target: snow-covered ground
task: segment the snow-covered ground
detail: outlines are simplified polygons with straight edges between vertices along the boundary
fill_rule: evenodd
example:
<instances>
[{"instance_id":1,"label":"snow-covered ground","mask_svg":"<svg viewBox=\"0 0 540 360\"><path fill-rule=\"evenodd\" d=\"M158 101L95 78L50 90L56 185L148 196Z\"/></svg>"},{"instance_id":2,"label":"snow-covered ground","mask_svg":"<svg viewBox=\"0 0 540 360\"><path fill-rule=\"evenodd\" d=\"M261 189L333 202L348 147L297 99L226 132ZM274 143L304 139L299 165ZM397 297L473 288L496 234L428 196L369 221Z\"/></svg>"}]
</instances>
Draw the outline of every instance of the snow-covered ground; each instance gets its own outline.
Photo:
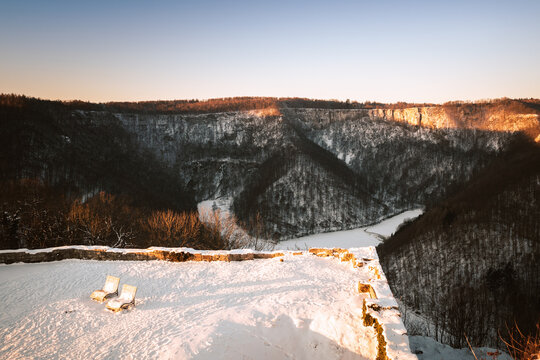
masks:
<instances>
[{"instance_id":1,"label":"snow-covered ground","mask_svg":"<svg viewBox=\"0 0 540 360\"><path fill-rule=\"evenodd\" d=\"M276 245L275 249L282 250L307 250L313 247L337 247L347 249L357 247L374 246L378 245L381 241L375 234L369 234L365 232L365 228L360 228L356 229L332 232L310 235L294 239L282 241Z\"/></svg>"},{"instance_id":2,"label":"snow-covered ground","mask_svg":"<svg viewBox=\"0 0 540 360\"><path fill-rule=\"evenodd\" d=\"M306 250L312 247L329 247L354 248L372 246L376 246L385 238L393 234L401 224L407 220L415 218L422 214L423 209L417 209L404 212L393 217L384 220L378 224L371 226L351 230L331 232L311 235L290 240L279 242L275 249L292 250Z\"/></svg>"},{"instance_id":3,"label":"snow-covered ground","mask_svg":"<svg viewBox=\"0 0 540 360\"><path fill-rule=\"evenodd\" d=\"M309 255L298 256L286 255L283 262L278 259L231 262L196 262L174 263L155 261L147 262L68 260L52 263L0 265L0 358L84 358L103 359L108 358L243 359L371 359L375 357L377 343L373 329L361 325L361 302L356 290L359 272L350 265L333 258L320 258ZM101 288L107 274L119 276L123 283L138 286L136 309L116 314L105 310L105 306L88 299L92 290Z\"/></svg>"},{"instance_id":4,"label":"snow-covered ground","mask_svg":"<svg viewBox=\"0 0 540 360\"><path fill-rule=\"evenodd\" d=\"M451 359L462 360L475 360L475 356L478 359L513 360L508 354L489 348L474 348L474 355L468 348L460 349L455 349L447 345L442 344L429 337L419 336L411 336L409 339L411 349L416 353L419 360L447 360Z\"/></svg>"},{"instance_id":5,"label":"snow-covered ground","mask_svg":"<svg viewBox=\"0 0 540 360\"><path fill-rule=\"evenodd\" d=\"M414 359L410 349L419 353L418 359L472 359L467 349L454 349L436 342L432 338L412 337L410 347L397 305L378 263L376 251L372 246L380 242L379 236L388 237L405 219L418 216L422 211L416 210L398 215L377 225L360 229L315 235L280 243L280 249L304 249L313 247L346 248L358 259L368 263L360 269L333 257L321 258L306 254L295 256L288 252L283 258L233 262L195 262L66 260L52 263L0 265L0 359L39 358L81 358L104 359L114 358L207 359L375 359L377 352L377 341L372 327L364 327L361 318L363 297L370 304L377 304L382 310L369 312L383 325L388 353L393 360ZM107 274L121 277L121 283L138 286L135 309L117 314L105 310L105 306L88 299L91 292L102 287ZM358 282L371 284L379 299L371 299L357 292ZM485 357L490 349L478 349L476 353ZM131 252L127 249L105 249L109 251ZM33 253L43 250L20 250ZM205 207L214 207L209 201Z\"/></svg>"},{"instance_id":6,"label":"snow-covered ground","mask_svg":"<svg viewBox=\"0 0 540 360\"><path fill-rule=\"evenodd\" d=\"M375 225L365 228L366 233L374 233L382 236L386 238L391 236L398 229L400 225L409 220L413 220L419 216L423 213L423 209L417 209L413 210L406 211L390 218L386 219Z\"/></svg>"}]
</instances>

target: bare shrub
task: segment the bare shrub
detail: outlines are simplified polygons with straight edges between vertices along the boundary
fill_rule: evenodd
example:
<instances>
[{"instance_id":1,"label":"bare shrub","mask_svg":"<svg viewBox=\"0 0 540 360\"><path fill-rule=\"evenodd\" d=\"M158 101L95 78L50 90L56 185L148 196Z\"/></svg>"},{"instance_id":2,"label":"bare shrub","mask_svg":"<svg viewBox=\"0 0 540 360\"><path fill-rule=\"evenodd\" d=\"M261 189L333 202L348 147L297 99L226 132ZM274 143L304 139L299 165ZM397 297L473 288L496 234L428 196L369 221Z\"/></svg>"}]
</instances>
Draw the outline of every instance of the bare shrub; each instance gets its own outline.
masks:
<instances>
[{"instance_id":1,"label":"bare shrub","mask_svg":"<svg viewBox=\"0 0 540 360\"><path fill-rule=\"evenodd\" d=\"M154 211L147 219L142 221L143 228L145 229L151 243L153 244L172 247L178 247L193 246L201 236L202 230L202 224L198 218L197 213L191 212L184 212L180 213L170 210L165 210L161 211Z\"/></svg>"},{"instance_id":2,"label":"bare shrub","mask_svg":"<svg viewBox=\"0 0 540 360\"><path fill-rule=\"evenodd\" d=\"M67 218L70 225L82 238L83 243L89 245L107 245L115 247L122 247L133 246L132 241L136 236L137 231L132 225L132 219L136 218L140 216L140 212L129 205L127 199L102 192L98 195L83 203L79 200L75 200L72 204L69 212Z\"/></svg>"},{"instance_id":3,"label":"bare shrub","mask_svg":"<svg viewBox=\"0 0 540 360\"><path fill-rule=\"evenodd\" d=\"M206 227L213 235L214 238L219 238L222 248L227 250L234 249L252 249L257 251L272 250L276 243L264 236L265 234L261 214L256 215L255 220L250 223L249 227L245 224L238 221L237 217L227 212L223 212L219 209L214 211L204 211L199 215L203 220Z\"/></svg>"},{"instance_id":4,"label":"bare shrub","mask_svg":"<svg viewBox=\"0 0 540 360\"><path fill-rule=\"evenodd\" d=\"M507 337L500 336L501 339L506 346L509 353L513 359L520 360L536 360L540 359L540 321L536 325L536 331L533 331L529 334L525 336L516 323L512 329L507 328Z\"/></svg>"}]
</instances>

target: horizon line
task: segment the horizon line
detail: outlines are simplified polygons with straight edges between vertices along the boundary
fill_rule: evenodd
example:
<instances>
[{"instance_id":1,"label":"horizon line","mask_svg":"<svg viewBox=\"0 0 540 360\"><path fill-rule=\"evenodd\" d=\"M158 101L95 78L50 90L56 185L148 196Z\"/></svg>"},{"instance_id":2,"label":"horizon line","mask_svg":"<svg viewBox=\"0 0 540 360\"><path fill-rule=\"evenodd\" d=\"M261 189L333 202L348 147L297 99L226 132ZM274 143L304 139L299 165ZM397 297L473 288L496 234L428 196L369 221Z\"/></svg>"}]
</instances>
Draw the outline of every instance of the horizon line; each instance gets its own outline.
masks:
<instances>
[{"instance_id":1,"label":"horizon line","mask_svg":"<svg viewBox=\"0 0 540 360\"><path fill-rule=\"evenodd\" d=\"M76 102L81 102L95 104L126 103L161 102L189 101L202 102L224 99L251 98L254 99L273 99L278 100L297 99L301 99L313 101L340 102L346 103L347 102L360 104L364 103L397 104L401 103L408 104L419 104L442 105L448 103L483 103L498 100L540 100L540 98L534 97L513 97L505 96L489 98L463 99L453 99L442 102L418 101L409 101L403 100L393 101L371 100L358 100L350 98L343 99L339 98L316 98L297 96L266 96L244 95L202 98L184 98L162 99L130 100L114 100L104 101L86 100L74 98L66 99L68 98L47 98L23 94L5 92L1 92L0 96L17 96L46 101L53 101L65 103Z\"/></svg>"}]
</instances>

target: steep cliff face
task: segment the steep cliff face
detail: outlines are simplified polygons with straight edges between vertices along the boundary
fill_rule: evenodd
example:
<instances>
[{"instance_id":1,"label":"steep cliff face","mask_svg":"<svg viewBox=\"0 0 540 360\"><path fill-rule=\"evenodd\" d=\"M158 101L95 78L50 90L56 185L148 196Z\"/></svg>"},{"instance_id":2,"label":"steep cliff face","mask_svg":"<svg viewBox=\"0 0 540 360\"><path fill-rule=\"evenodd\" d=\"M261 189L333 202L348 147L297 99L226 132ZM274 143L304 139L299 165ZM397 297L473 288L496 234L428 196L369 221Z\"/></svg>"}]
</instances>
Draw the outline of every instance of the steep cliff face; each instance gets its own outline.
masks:
<instances>
[{"instance_id":1,"label":"steep cliff face","mask_svg":"<svg viewBox=\"0 0 540 360\"><path fill-rule=\"evenodd\" d=\"M407 209L437 202L451 188L468 180L474 172L486 166L500 153L513 135L506 131L493 131L504 122L487 115L490 109L464 114L441 107L394 109L282 109L279 117L245 111L196 115L158 114L112 114L138 141L180 175L183 188L189 189L197 201L224 197L233 198L234 212L245 222L250 223L256 214L261 215L267 233L281 239L332 229L345 229L360 226ZM519 120L513 128L531 128L536 118L530 114L514 114ZM97 122L111 115L106 112L86 112L85 116ZM506 114L505 121L513 118Z\"/></svg>"},{"instance_id":2,"label":"steep cliff face","mask_svg":"<svg viewBox=\"0 0 540 360\"><path fill-rule=\"evenodd\" d=\"M387 206L375 206L376 200L367 194L358 195L358 190L348 177L356 177L354 173L348 175L346 165L336 166L340 161L332 155L330 159L325 158L325 150L314 144L303 144L295 130L281 117L262 117L250 111L197 115L162 115L114 114L137 139L178 172L183 181L183 186L191 190L196 200L200 201L222 197L234 198L234 209L242 221L250 223L258 213L262 217L265 233L277 238L283 239L324 230L349 228L372 222L386 214ZM97 122L102 115L98 113L87 114ZM323 154L317 153L318 148Z\"/></svg>"},{"instance_id":3,"label":"steep cliff face","mask_svg":"<svg viewBox=\"0 0 540 360\"><path fill-rule=\"evenodd\" d=\"M436 201L451 187L468 179L476 169L482 168L497 155L512 136L512 133L461 129L434 129L373 117L373 110L347 110L289 109L284 111L286 118L298 125L309 139L323 148L333 153L359 175L366 191L386 205L398 211Z\"/></svg>"},{"instance_id":4,"label":"steep cliff face","mask_svg":"<svg viewBox=\"0 0 540 360\"><path fill-rule=\"evenodd\" d=\"M138 141L152 151L170 167L176 169L183 181L183 186L191 190L197 201L221 197L234 197L243 189L245 182L260 164L282 145L286 137L280 117L261 117L252 112L231 112L225 113L192 115L113 114ZM87 115L97 121L103 117L104 113L88 111Z\"/></svg>"},{"instance_id":5,"label":"steep cliff face","mask_svg":"<svg viewBox=\"0 0 540 360\"><path fill-rule=\"evenodd\" d=\"M401 109L373 109L368 111L368 116L372 119L381 119L437 129L473 129L493 131L530 131L533 138L540 134L540 124L539 115L533 111L523 113L511 111L502 107L496 107L470 105L466 106L445 106L417 107Z\"/></svg>"}]
</instances>

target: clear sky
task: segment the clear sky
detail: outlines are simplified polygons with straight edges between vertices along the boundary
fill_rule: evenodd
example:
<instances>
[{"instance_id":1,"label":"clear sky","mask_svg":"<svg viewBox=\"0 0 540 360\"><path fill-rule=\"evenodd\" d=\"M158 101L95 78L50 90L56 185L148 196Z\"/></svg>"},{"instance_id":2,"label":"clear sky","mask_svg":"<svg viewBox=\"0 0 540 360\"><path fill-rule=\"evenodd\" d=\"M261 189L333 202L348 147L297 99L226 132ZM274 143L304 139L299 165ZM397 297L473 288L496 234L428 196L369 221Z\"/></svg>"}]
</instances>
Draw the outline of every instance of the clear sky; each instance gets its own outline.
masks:
<instances>
[{"instance_id":1,"label":"clear sky","mask_svg":"<svg viewBox=\"0 0 540 360\"><path fill-rule=\"evenodd\" d=\"M241 96L291 96L358 100L438 102L503 97L540 97L540 0L482 1L387 1L383 0L331 1L304 0L276 1L156 1L0 0L0 93L15 93L51 99L77 99L93 101L177 99Z\"/></svg>"}]
</instances>

